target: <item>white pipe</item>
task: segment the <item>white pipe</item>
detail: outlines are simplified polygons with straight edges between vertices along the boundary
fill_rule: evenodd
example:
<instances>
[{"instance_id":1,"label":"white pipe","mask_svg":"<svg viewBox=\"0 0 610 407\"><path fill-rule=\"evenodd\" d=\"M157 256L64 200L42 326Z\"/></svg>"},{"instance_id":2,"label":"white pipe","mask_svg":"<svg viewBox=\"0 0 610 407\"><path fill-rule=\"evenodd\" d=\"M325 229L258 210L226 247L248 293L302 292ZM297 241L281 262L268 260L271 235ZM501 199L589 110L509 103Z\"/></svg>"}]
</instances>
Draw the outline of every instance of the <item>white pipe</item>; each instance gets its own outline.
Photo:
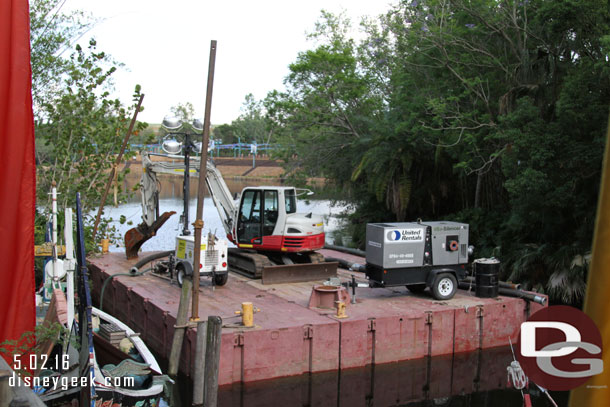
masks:
<instances>
[{"instance_id":1,"label":"white pipe","mask_svg":"<svg viewBox=\"0 0 610 407\"><path fill-rule=\"evenodd\" d=\"M55 181L52 184L52 242L52 251L53 273L52 278L55 282L60 274L60 272L57 268L61 266L58 261L57 244L57 195L57 191ZM53 284L54 289L55 285Z\"/></svg>"},{"instance_id":2,"label":"white pipe","mask_svg":"<svg viewBox=\"0 0 610 407\"><path fill-rule=\"evenodd\" d=\"M74 319L75 312L74 309L74 278L75 262L72 223L72 208L65 208L64 237L66 248L66 254L65 256L66 260L64 264L67 273L66 280L67 313L69 330L71 330Z\"/></svg>"},{"instance_id":3,"label":"white pipe","mask_svg":"<svg viewBox=\"0 0 610 407\"><path fill-rule=\"evenodd\" d=\"M53 214L52 223L52 243L56 250L57 241L57 191L54 183L53 182L52 193L52 216ZM55 260L57 258L57 254L55 250L53 254Z\"/></svg>"}]
</instances>

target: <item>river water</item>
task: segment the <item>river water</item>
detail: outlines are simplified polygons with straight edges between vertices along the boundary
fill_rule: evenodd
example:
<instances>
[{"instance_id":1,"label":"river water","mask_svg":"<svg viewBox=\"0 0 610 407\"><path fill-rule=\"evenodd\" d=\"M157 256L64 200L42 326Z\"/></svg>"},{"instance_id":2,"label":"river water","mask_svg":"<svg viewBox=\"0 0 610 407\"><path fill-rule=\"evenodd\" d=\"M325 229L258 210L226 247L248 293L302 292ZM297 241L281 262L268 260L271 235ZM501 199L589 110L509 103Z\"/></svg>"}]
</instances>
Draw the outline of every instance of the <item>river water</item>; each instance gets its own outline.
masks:
<instances>
[{"instance_id":1,"label":"river water","mask_svg":"<svg viewBox=\"0 0 610 407\"><path fill-rule=\"evenodd\" d=\"M426 407L430 406L517 407L523 405L520 391L506 388L506 368L512 359L510 348L479 351L467 354L422 359L378 366L294 377L221 387L218 396L218 406L398 406ZM156 235L142 246L142 251L170 250L175 248L175 237L181 233L179 218L183 211L182 180L178 177L165 178L161 179L159 212L172 211L177 212L160 229ZM332 199L316 199L299 200L297 211L303 213L311 213L323 216L327 242L332 244L335 232L340 231L342 222L340 215L350 210L350 205L340 202L343 197L337 196ZM116 229L117 235L124 236L125 232L141 222L140 192L136 192L128 202L115 207L108 205L105 210L105 216L114 218L112 224ZM204 233L210 231L220 238L227 238L218 214L210 197L206 196L204 203ZM245 186L260 185L282 185L279 181L265 180L226 180L232 193L239 193ZM183 376L178 382L181 401L174 407L191 406L192 382ZM533 406L551 406L547 399L539 392L534 391ZM559 406L567 406L567 392L561 392L552 394ZM195 219L197 200L193 198L189 201L190 223ZM110 246L110 251L123 251L122 238ZM124 187L130 189L139 181L133 176L128 178ZM190 196L196 197L197 179L191 181ZM123 224L118 221L122 217L126 218Z\"/></svg>"},{"instance_id":2,"label":"river water","mask_svg":"<svg viewBox=\"0 0 610 407\"><path fill-rule=\"evenodd\" d=\"M180 217L183 211L182 182L177 176L170 179L161 179L159 206L159 213L170 211L176 211L159 230L155 236L142 245L142 252L152 251L170 250L175 248L175 237L183 232L180 223ZM112 242L109 250L115 252L124 251L123 238L127 231L142 222L142 212L139 191L131 196L130 201L116 207L109 205L104 208L104 215L113 219L111 223L116 229L116 234L121 238ZM307 199L299 199L297 205L297 213L312 213L323 217L327 243L334 244L333 234L340 229L340 215L349 210L349 206L329 199L316 199L315 193ZM206 189L203 217L204 223L204 233L210 232L215 233L218 238L226 239L226 234L219 216L213 202ZM282 185L278 180L226 180L232 194L239 193L247 186L270 185ZM197 195L197 179L191 181L189 208L189 219L191 233L193 231L192 224L196 218ZM134 182L132 181L125 185L129 189L133 189ZM120 218L125 217L125 222L121 224ZM234 246L229 241L229 247Z\"/></svg>"},{"instance_id":3,"label":"river water","mask_svg":"<svg viewBox=\"0 0 610 407\"><path fill-rule=\"evenodd\" d=\"M509 347L481 350L473 352L419 359L353 369L304 375L250 383L239 383L220 387L218 394L218 407L308 406L367 407L383 407L398 406L421 407L519 407L523 405L523 399L520 391L506 387L506 368L512 360L512 353ZM191 406L192 382L184 377L179 383L179 405ZM538 389L531 388L532 407L551 407L552 405ZM567 406L567 392L553 392L553 397L559 406Z\"/></svg>"}]
</instances>

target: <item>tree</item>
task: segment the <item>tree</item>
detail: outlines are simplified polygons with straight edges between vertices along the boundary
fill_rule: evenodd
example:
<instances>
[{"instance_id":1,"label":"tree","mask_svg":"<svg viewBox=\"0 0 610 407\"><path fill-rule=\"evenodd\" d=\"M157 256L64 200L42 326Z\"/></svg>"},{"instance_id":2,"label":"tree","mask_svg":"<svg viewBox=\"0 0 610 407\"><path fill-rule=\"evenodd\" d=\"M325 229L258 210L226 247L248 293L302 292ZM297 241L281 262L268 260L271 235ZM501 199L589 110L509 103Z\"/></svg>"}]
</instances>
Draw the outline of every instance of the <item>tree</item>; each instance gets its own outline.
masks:
<instances>
[{"instance_id":1,"label":"tree","mask_svg":"<svg viewBox=\"0 0 610 407\"><path fill-rule=\"evenodd\" d=\"M175 115L177 118L181 119L183 123L191 123L194 118L194 107L190 101L185 103L180 103L170 108L171 113Z\"/></svg>"},{"instance_id":2,"label":"tree","mask_svg":"<svg viewBox=\"0 0 610 407\"><path fill-rule=\"evenodd\" d=\"M354 41L344 37L350 22L342 16L336 16L323 12L315 33L309 37L321 43L315 49L299 53L296 61L289 66L290 73L285 80L287 92L270 92L265 101L267 114L276 138L283 148L278 154L293 168L299 168L308 176L326 176L341 184L348 184L354 167L362 157L363 147L371 136L370 132L380 110L382 102L379 96L370 91L368 84L371 78L360 70Z\"/></svg>"},{"instance_id":3,"label":"tree","mask_svg":"<svg viewBox=\"0 0 610 407\"><path fill-rule=\"evenodd\" d=\"M71 68L64 83L65 89L59 97L43 106L43 113L47 120L38 122L36 130L51 152L48 161L43 161L37 166L38 176L38 202L48 202L48 193L51 182L55 181L64 206L71 205L76 192L81 192L81 201L85 212L97 205L106 181L106 176L113 163L114 155L118 153L129 122L129 112L121 104L119 100L108 99L108 92L98 92L116 69L112 67L107 70L100 68L101 63L107 60L106 53L96 51L96 43L92 40L87 51L77 45L75 53L70 58ZM134 98L138 98L140 89L137 85ZM143 129L145 124L139 123L137 129Z\"/></svg>"},{"instance_id":4,"label":"tree","mask_svg":"<svg viewBox=\"0 0 610 407\"><path fill-rule=\"evenodd\" d=\"M57 182L60 206L72 206L76 191L81 193L84 212L86 213L98 204L109 171L119 150L135 105L128 109L124 108L118 100L112 100L109 96L111 76L120 65L106 54L97 50L95 41L91 40L87 49L72 45L95 24L95 20L78 11L69 13L62 12L63 1L55 0L32 0L30 4L33 97L34 101L37 166L37 205L40 210L37 214L36 243L44 241L44 226L50 210L50 198L48 194L52 180ZM87 236L86 242L88 251L97 249L97 245ZM102 225L98 238L103 238L108 219L102 219ZM137 123L136 132L145 128L146 123ZM139 86L136 86L135 96L139 96ZM125 175L120 173L119 180Z\"/></svg>"},{"instance_id":5,"label":"tree","mask_svg":"<svg viewBox=\"0 0 610 407\"><path fill-rule=\"evenodd\" d=\"M554 299L573 303L581 300L592 232L610 93L609 45L610 19L606 3L598 0L552 2L544 0L519 1L511 0L426 0L400 2L379 19L364 21L365 38L358 43L346 36L347 21L324 12L311 37L319 42L312 50L300 52L286 79L287 92L271 92L264 102L275 135L284 147L283 158L305 176L322 175L354 192L356 210L351 219L357 223L423 218L462 220L471 223L471 239L478 247L480 256L497 255L504 261L504 276L551 294ZM355 241L362 241L364 228L360 226Z\"/></svg>"},{"instance_id":6,"label":"tree","mask_svg":"<svg viewBox=\"0 0 610 407\"><path fill-rule=\"evenodd\" d=\"M221 144L232 144L237 142L239 140L235 134L236 132L233 126L229 124L222 124L213 128L213 133L214 139L221 140Z\"/></svg>"},{"instance_id":7,"label":"tree","mask_svg":"<svg viewBox=\"0 0 610 407\"><path fill-rule=\"evenodd\" d=\"M263 112L263 106L261 101L257 101L251 93L250 93L245 96L244 102L241 108L242 113L237 119L232 122L231 126L234 137L239 137L241 142L250 143L255 142L258 144L269 143L271 134L266 131L267 126Z\"/></svg>"},{"instance_id":8,"label":"tree","mask_svg":"<svg viewBox=\"0 0 610 407\"><path fill-rule=\"evenodd\" d=\"M95 25L96 19L79 11L64 13L61 8L66 1L56 0L30 0L31 65L32 69L32 90L34 113L36 117L40 117L44 103L48 103L60 93L63 88L62 82L67 72L70 68L70 60L63 57L65 53L73 48L73 43Z\"/></svg>"}]
</instances>

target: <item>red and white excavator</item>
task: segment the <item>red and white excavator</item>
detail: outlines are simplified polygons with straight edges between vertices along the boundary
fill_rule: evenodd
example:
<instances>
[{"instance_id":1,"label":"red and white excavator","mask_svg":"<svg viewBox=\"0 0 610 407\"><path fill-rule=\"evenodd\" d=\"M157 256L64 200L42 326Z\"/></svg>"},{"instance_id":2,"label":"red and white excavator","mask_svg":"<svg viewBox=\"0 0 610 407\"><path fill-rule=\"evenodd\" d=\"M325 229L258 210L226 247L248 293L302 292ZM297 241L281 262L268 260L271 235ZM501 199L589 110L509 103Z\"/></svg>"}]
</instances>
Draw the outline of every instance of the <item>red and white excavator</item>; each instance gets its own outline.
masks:
<instances>
[{"instance_id":1,"label":"red and white excavator","mask_svg":"<svg viewBox=\"0 0 610 407\"><path fill-rule=\"evenodd\" d=\"M313 279L326 277L330 273L336 272L336 263L324 263L324 257L315 251L324 247L325 239L323 220L319 215L297 213L297 197L304 194L311 195L311 191L292 187L276 186L261 186L244 188L238 198L234 199L220 172L212 162L208 160L207 165L206 184L220 217L228 239L238 247L229 249L229 269L260 279L265 269L274 269L274 276L287 270L292 273L300 267L290 267L296 264L309 265L300 269ZM137 253L142 244L156 233L156 230L173 214L167 212L159 217L157 174L185 174L185 164L179 161L151 161L152 154L142 153L143 174L141 181L143 220L142 224L128 231L125 237L127 258L137 257ZM198 157L190 157L189 176L198 176L200 166ZM162 156L177 159L185 157L163 154Z\"/></svg>"}]
</instances>

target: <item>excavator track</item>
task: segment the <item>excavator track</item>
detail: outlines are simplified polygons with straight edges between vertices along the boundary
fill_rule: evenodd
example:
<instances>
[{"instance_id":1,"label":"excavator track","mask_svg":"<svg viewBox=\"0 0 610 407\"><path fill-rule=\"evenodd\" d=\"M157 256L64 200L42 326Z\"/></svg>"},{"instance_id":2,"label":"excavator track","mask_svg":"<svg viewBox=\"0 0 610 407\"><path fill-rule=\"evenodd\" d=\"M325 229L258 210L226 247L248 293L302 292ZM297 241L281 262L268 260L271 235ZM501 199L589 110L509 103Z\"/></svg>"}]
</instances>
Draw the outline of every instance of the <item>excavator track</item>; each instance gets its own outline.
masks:
<instances>
[{"instance_id":1,"label":"excavator track","mask_svg":"<svg viewBox=\"0 0 610 407\"><path fill-rule=\"evenodd\" d=\"M325 262L325 257L320 253L315 252L311 252L307 254L309 258L309 263L316 264Z\"/></svg>"},{"instance_id":2,"label":"excavator track","mask_svg":"<svg viewBox=\"0 0 610 407\"><path fill-rule=\"evenodd\" d=\"M243 275L249 278L258 279L262 278L263 270L265 267L269 267L274 265L267 256L251 251L234 248L228 248L229 266L229 270Z\"/></svg>"},{"instance_id":3,"label":"excavator track","mask_svg":"<svg viewBox=\"0 0 610 407\"><path fill-rule=\"evenodd\" d=\"M235 248L229 248L228 252L229 260L229 270L254 279L262 279L262 284L271 284L323 280L336 275L338 263L334 262L329 263L325 262L322 254L314 252L302 253L298 256L288 257L289 261L298 260L298 262L293 262L286 264L282 263L280 257L271 255L271 258L264 254L252 251Z\"/></svg>"}]
</instances>

